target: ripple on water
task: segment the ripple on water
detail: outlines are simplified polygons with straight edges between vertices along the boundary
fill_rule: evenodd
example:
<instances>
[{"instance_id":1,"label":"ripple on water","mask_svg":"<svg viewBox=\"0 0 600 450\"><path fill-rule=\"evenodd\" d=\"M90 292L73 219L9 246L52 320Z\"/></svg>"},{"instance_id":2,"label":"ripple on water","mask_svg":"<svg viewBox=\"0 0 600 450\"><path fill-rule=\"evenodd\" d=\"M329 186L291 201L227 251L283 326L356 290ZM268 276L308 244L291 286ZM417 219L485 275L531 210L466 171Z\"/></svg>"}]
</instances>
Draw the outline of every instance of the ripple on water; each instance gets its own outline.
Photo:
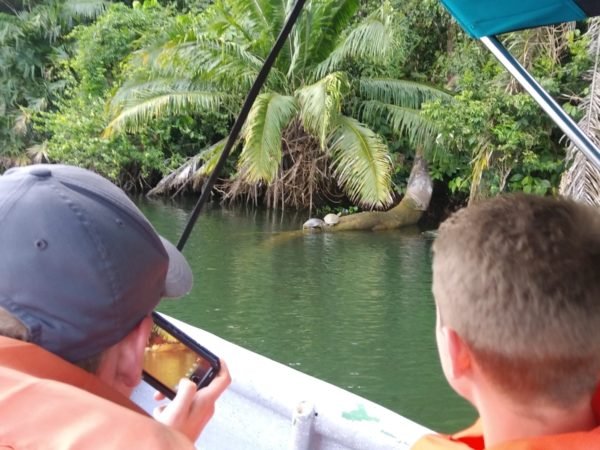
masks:
<instances>
[{"instance_id":1,"label":"ripple on water","mask_svg":"<svg viewBox=\"0 0 600 450\"><path fill-rule=\"evenodd\" d=\"M431 291L430 242L414 230L370 233L311 234L273 240L274 233L284 230L297 230L305 219L259 211L211 209L199 221L184 251L194 271L196 284L188 300L180 302L162 302L161 310L282 363L330 382L370 399L434 429L447 432L466 425L473 419L473 411L448 388L440 369L433 335L434 307ZM140 206L161 233L175 242L184 226L190 206L159 202L149 203L141 202Z\"/></svg>"}]
</instances>

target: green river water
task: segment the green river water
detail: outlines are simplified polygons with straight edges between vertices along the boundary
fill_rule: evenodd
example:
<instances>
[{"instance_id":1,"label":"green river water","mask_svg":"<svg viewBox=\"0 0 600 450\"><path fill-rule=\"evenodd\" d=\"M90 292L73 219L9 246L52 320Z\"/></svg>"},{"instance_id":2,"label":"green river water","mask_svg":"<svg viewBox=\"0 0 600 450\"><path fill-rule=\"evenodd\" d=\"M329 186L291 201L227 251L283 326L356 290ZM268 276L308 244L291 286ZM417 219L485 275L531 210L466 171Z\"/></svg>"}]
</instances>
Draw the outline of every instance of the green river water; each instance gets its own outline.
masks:
<instances>
[{"instance_id":1,"label":"green river water","mask_svg":"<svg viewBox=\"0 0 600 450\"><path fill-rule=\"evenodd\" d=\"M443 432L454 431L471 423L475 416L473 410L447 386L439 365L434 338L434 306L431 290L431 240L424 238L417 229L374 233L297 234L290 237L280 233L286 230L299 230L306 216L248 209L210 208L203 212L184 250L195 274L195 286L190 296L183 301L162 302L160 310L265 356L358 394L431 428ZM138 204L160 233L175 243L184 227L193 203L140 200Z\"/></svg>"}]
</instances>

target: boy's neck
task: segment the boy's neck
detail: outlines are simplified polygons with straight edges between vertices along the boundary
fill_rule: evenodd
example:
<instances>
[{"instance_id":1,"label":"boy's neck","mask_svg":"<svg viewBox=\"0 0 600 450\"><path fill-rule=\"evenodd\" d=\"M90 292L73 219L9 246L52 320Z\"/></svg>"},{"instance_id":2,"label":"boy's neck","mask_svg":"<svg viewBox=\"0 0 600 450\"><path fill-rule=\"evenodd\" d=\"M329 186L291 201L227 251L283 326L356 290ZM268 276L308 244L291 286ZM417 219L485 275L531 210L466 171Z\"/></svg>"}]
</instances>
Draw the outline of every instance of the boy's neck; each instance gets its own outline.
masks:
<instances>
[{"instance_id":1,"label":"boy's neck","mask_svg":"<svg viewBox=\"0 0 600 450\"><path fill-rule=\"evenodd\" d=\"M534 401L521 405L517 405L500 393L495 393L479 399L478 406L484 431L484 438L487 448L507 441L581 431L589 431L598 426L591 404L591 399L587 399L572 407L565 409L547 405L536 405Z\"/></svg>"}]
</instances>

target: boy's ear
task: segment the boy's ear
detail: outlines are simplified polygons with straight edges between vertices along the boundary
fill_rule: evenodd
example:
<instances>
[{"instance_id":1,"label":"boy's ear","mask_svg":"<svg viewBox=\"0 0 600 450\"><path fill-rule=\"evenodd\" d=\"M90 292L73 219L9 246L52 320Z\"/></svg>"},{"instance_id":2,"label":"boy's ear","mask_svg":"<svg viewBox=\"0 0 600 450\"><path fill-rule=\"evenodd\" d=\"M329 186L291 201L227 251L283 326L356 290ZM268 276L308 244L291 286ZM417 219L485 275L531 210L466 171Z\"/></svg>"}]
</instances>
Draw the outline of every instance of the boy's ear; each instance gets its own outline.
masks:
<instances>
[{"instance_id":1,"label":"boy's ear","mask_svg":"<svg viewBox=\"0 0 600 450\"><path fill-rule=\"evenodd\" d=\"M146 316L123 340L123 344L120 348L117 370L122 382L128 387L132 389L141 381L141 376L143 368L145 350L153 324L153 322L150 316Z\"/></svg>"},{"instance_id":2,"label":"boy's ear","mask_svg":"<svg viewBox=\"0 0 600 450\"><path fill-rule=\"evenodd\" d=\"M144 354L153 323L151 316L147 316L120 341L106 351L104 355L98 370L97 375L108 384L126 396L130 396L132 389L140 383L143 368Z\"/></svg>"},{"instance_id":3,"label":"boy's ear","mask_svg":"<svg viewBox=\"0 0 600 450\"><path fill-rule=\"evenodd\" d=\"M456 331L443 325L440 330L443 335L443 343L446 347L445 350L448 357L448 368L449 372L448 375L455 379L459 379L469 374L469 373L472 368L472 356L468 345L460 336Z\"/></svg>"}]
</instances>

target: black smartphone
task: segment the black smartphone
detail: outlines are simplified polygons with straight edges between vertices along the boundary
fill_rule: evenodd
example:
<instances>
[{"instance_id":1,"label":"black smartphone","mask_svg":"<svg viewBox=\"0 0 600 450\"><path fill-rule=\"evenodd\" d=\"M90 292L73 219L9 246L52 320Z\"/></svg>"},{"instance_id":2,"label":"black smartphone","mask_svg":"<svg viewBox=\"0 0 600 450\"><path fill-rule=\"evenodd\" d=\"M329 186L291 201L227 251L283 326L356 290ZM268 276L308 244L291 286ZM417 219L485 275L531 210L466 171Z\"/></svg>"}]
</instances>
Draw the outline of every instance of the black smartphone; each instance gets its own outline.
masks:
<instances>
[{"instance_id":1,"label":"black smartphone","mask_svg":"<svg viewBox=\"0 0 600 450\"><path fill-rule=\"evenodd\" d=\"M153 311L152 316L154 322L148 343L145 349L143 373L143 379L170 399L174 398L177 385L182 378L188 378L195 383L198 389L208 385L218 373L220 369L219 358L207 349L199 344L157 313Z\"/></svg>"}]
</instances>

